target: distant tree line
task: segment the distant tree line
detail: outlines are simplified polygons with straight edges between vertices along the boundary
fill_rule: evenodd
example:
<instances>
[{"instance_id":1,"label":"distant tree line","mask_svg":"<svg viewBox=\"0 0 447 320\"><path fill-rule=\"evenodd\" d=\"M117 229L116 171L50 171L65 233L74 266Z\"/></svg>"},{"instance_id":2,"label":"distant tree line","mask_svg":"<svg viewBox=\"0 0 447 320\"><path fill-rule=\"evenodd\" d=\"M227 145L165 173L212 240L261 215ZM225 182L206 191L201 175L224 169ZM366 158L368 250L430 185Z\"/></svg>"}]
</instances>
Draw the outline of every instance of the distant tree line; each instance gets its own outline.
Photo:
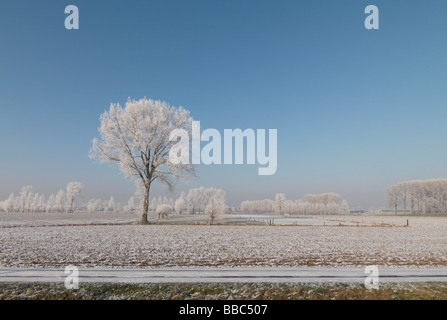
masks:
<instances>
[{"instance_id":1,"label":"distant tree line","mask_svg":"<svg viewBox=\"0 0 447 320\"><path fill-rule=\"evenodd\" d=\"M15 196L12 192L7 200L0 202L0 211L9 212L66 212L70 213L75 211L79 199L82 198L82 194L85 188L83 184L79 182L69 182L65 190L59 190L58 194L53 194L46 200L44 195L34 192L34 187L29 185L22 187L18 196Z\"/></svg>"},{"instance_id":2,"label":"distant tree line","mask_svg":"<svg viewBox=\"0 0 447 320\"><path fill-rule=\"evenodd\" d=\"M275 200L268 199L252 201L244 201L241 205L241 211L244 213L272 213L274 212L279 215L328 215L349 214L349 206L346 200L341 200L341 196L335 193L311 194L305 195L303 199L292 201L294 200L287 200L284 194L280 193L275 195Z\"/></svg>"},{"instance_id":3,"label":"distant tree line","mask_svg":"<svg viewBox=\"0 0 447 320\"><path fill-rule=\"evenodd\" d=\"M401 210L404 214L408 213L415 214L440 213L447 214L447 179L431 179L429 180L414 180L412 181L400 182L390 187L387 191L387 202L390 208L393 208L396 215Z\"/></svg>"},{"instance_id":4,"label":"distant tree line","mask_svg":"<svg viewBox=\"0 0 447 320\"><path fill-rule=\"evenodd\" d=\"M85 187L82 183L76 182L70 182L67 186L65 190L61 189L55 194L50 195L47 200L43 194L36 193L33 186L26 186L22 187L18 196L16 196L12 193L7 200L0 202L0 212L10 212L31 213L35 212L58 213L71 213L76 211L87 212L121 212L130 213L139 212L142 207L143 197L131 196L126 205L115 201L112 195L109 200L95 199L91 199L85 203L79 202L82 198ZM194 214L207 214L210 218L210 224L220 214L225 213L227 209L225 202L226 195L222 189L201 187L189 190L187 196L183 191L177 200L165 197L153 197L150 203L150 210L160 218L166 218L170 213L183 214L189 213Z\"/></svg>"}]
</instances>

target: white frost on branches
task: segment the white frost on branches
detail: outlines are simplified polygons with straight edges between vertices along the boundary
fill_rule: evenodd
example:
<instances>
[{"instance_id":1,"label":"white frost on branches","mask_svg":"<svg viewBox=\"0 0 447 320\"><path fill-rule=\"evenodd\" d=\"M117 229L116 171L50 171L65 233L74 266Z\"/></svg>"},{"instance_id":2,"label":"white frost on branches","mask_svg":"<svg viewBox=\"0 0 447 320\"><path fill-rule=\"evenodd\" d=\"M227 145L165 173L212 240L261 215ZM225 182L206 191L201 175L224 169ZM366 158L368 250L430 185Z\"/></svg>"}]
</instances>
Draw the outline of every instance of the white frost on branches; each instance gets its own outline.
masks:
<instances>
[{"instance_id":1,"label":"white frost on branches","mask_svg":"<svg viewBox=\"0 0 447 320\"><path fill-rule=\"evenodd\" d=\"M151 182L158 180L172 190L175 179L187 179L189 174L193 173L193 167L188 164L172 164L169 160L169 149L178 141L170 141L169 136L174 129L184 129L190 134L192 130L192 119L189 112L181 107L177 108L169 105L167 103L144 98L140 100L128 100L124 108L117 104L111 104L110 109L101 115L100 120L101 124L99 130L101 139L93 139L93 144L90 153L90 157L101 162L110 162L118 165L125 176L136 179L144 200L143 207L142 223L147 223L147 215L149 207L149 197Z\"/></svg>"},{"instance_id":2,"label":"white frost on branches","mask_svg":"<svg viewBox=\"0 0 447 320\"><path fill-rule=\"evenodd\" d=\"M157 206L156 210L156 214L157 214L159 219L162 218L166 218L171 211L172 211L172 207L170 205L166 204L162 204L158 206Z\"/></svg>"},{"instance_id":3,"label":"white frost on branches","mask_svg":"<svg viewBox=\"0 0 447 320\"><path fill-rule=\"evenodd\" d=\"M447 213L447 179L431 179L427 180L416 180L397 183L397 184L390 187L387 191L387 203L394 211L396 215L401 208L404 214L408 212L412 214L441 213Z\"/></svg>"},{"instance_id":4,"label":"white frost on branches","mask_svg":"<svg viewBox=\"0 0 447 320\"><path fill-rule=\"evenodd\" d=\"M74 208L75 202L81 197L83 192L85 189L85 185L79 182L71 182L67 185L67 189L68 209L68 213L72 213Z\"/></svg>"},{"instance_id":5,"label":"white frost on branches","mask_svg":"<svg viewBox=\"0 0 447 320\"><path fill-rule=\"evenodd\" d=\"M217 216L222 214L226 212L225 197L225 193L223 190L219 189L212 189L212 191L208 200L208 203L205 208L205 212L210 218L210 226L214 221Z\"/></svg>"},{"instance_id":6,"label":"white frost on branches","mask_svg":"<svg viewBox=\"0 0 447 320\"><path fill-rule=\"evenodd\" d=\"M341 196L335 193L311 194L306 195L303 199L292 201L294 200L287 200L284 194L276 194L275 200L266 199L253 201L245 201L241 203L240 210L244 213L270 213L274 212L279 215L326 215L349 214L350 211L349 206L346 200L341 200Z\"/></svg>"}]
</instances>

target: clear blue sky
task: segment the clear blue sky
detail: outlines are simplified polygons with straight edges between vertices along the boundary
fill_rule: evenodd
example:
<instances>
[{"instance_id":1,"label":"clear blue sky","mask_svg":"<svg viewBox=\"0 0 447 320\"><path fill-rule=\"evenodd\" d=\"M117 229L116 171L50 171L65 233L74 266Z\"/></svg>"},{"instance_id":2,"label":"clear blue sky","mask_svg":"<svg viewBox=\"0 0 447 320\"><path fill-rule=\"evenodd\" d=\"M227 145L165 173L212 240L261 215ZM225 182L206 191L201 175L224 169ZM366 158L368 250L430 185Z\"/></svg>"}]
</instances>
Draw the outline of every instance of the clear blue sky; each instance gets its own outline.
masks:
<instances>
[{"instance_id":1,"label":"clear blue sky","mask_svg":"<svg viewBox=\"0 0 447 320\"><path fill-rule=\"evenodd\" d=\"M245 199L262 199L283 191L290 200L300 198L306 193L337 191L354 207L379 207L385 204L385 190L389 185L402 180L447 177L447 44L446 1L384 1L378 0L310 1L215 0L161 1L41 1L1 0L0 8L0 200L19 190L20 186L31 184L48 196L70 181L81 181L87 185L86 197L110 197L123 201L134 193L133 184L122 176L117 168L98 164L87 157L92 138L98 135L99 116L113 102L124 103L128 96L137 99L145 96L189 109L196 120L200 120L203 128L278 128L278 170L275 176L257 176L257 166L200 166L198 178L178 185L179 190L201 185L220 187L227 191L229 205L234 205ZM369 4L378 5L380 12L380 30L369 31L364 28L364 7ZM64 29L64 7L70 4L78 5L80 12L80 30ZM154 190L154 195L169 194L158 185Z\"/></svg>"}]
</instances>

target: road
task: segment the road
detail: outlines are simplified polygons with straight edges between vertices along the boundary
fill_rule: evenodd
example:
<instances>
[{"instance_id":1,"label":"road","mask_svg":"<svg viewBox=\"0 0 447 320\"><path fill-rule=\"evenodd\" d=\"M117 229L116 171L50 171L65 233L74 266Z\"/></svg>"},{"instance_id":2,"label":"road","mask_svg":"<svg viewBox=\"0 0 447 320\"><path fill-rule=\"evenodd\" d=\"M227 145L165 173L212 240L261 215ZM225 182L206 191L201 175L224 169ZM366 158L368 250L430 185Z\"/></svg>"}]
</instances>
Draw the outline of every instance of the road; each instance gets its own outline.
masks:
<instances>
[{"instance_id":1,"label":"road","mask_svg":"<svg viewBox=\"0 0 447 320\"><path fill-rule=\"evenodd\" d=\"M365 273L365 268L246 268L224 269L213 268L155 269L117 269L95 268L81 269L79 271L79 282L97 283L101 282L114 283L133 283L200 282L264 282L287 283L322 283L326 282L349 283L364 283L369 273ZM380 283L415 282L442 282L447 281L447 269L435 268L379 268L379 279ZM64 282L67 276L64 268L25 268L21 269L11 268L0 268L0 282Z\"/></svg>"}]
</instances>

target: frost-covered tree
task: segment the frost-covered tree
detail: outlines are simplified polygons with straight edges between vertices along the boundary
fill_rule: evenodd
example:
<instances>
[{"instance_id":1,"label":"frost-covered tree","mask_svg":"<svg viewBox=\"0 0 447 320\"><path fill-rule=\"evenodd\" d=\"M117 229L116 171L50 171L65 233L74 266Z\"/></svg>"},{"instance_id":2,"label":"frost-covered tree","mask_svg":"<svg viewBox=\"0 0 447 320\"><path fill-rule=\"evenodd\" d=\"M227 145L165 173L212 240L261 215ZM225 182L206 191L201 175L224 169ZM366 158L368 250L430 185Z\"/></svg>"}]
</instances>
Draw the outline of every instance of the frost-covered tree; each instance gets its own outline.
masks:
<instances>
[{"instance_id":1,"label":"frost-covered tree","mask_svg":"<svg viewBox=\"0 0 447 320\"><path fill-rule=\"evenodd\" d=\"M129 213L133 213L133 212L136 208L137 205L135 197L132 196L128 201L126 209L128 210L125 210Z\"/></svg>"},{"instance_id":2,"label":"frost-covered tree","mask_svg":"<svg viewBox=\"0 0 447 320\"><path fill-rule=\"evenodd\" d=\"M183 191L180 196L175 202L174 208L176 214L182 214L186 212L187 206L185 194Z\"/></svg>"},{"instance_id":3,"label":"frost-covered tree","mask_svg":"<svg viewBox=\"0 0 447 320\"><path fill-rule=\"evenodd\" d=\"M22 213L26 211L29 211L31 204L33 190L33 186L26 186L22 187L19 195L20 209Z\"/></svg>"},{"instance_id":4,"label":"frost-covered tree","mask_svg":"<svg viewBox=\"0 0 447 320\"><path fill-rule=\"evenodd\" d=\"M340 202L340 195L339 195L335 193L324 193L320 194L306 194L304 197L304 201L308 202L308 203L316 205L317 204L322 204L327 205L332 203L339 204Z\"/></svg>"},{"instance_id":5,"label":"frost-covered tree","mask_svg":"<svg viewBox=\"0 0 447 320\"><path fill-rule=\"evenodd\" d=\"M94 212L103 210L103 201L100 199L90 199L86 205L86 208L89 213L93 213Z\"/></svg>"},{"instance_id":6,"label":"frost-covered tree","mask_svg":"<svg viewBox=\"0 0 447 320\"><path fill-rule=\"evenodd\" d=\"M12 192L6 201L4 201L3 206L5 212L11 212L15 211L15 203L16 201L13 193Z\"/></svg>"},{"instance_id":7,"label":"frost-covered tree","mask_svg":"<svg viewBox=\"0 0 447 320\"><path fill-rule=\"evenodd\" d=\"M39 197L40 197L38 193L35 193L33 197L32 198L31 203L29 208L29 212L38 212L39 210Z\"/></svg>"},{"instance_id":8,"label":"frost-covered tree","mask_svg":"<svg viewBox=\"0 0 447 320\"><path fill-rule=\"evenodd\" d=\"M39 212L45 212L46 206L46 202L45 197L42 193L39 198Z\"/></svg>"},{"instance_id":9,"label":"frost-covered tree","mask_svg":"<svg viewBox=\"0 0 447 320\"><path fill-rule=\"evenodd\" d=\"M403 182L398 185L400 196L399 197L403 204L404 214L406 214L407 210L407 204L409 192L409 188L408 183Z\"/></svg>"},{"instance_id":10,"label":"frost-covered tree","mask_svg":"<svg viewBox=\"0 0 447 320\"><path fill-rule=\"evenodd\" d=\"M124 208L125 205L123 203L119 202L115 202L114 209L113 207L113 212L117 214L118 213L123 212Z\"/></svg>"},{"instance_id":11,"label":"frost-covered tree","mask_svg":"<svg viewBox=\"0 0 447 320\"><path fill-rule=\"evenodd\" d=\"M282 215L284 212L284 207L286 200L286 198L284 194L280 193L281 194L276 194L275 199L275 213L279 215Z\"/></svg>"},{"instance_id":12,"label":"frost-covered tree","mask_svg":"<svg viewBox=\"0 0 447 320\"><path fill-rule=\"evenodd\" d=\"M30 212L41 212L45 211L46 204L44 195L41 195L37 193L35 193L31 202L29 209Z\"/></svg>"},{"instance_id":13,"label":"frost-covered tree","mask_svg":"<svg viewBox=\"0 0 447 320\"><path fill-rule=\"evenodd\" d=\"M398 210L399 203L401 198L401 194L400 190L398 186L393 186L388 190L387 191L387 201L388 205L394 207L394 213L397 214Z\"/></svg>"},{"instance_id":14,"label":"frost-covered tree","mask_svg":"<svg viewBox=\"0 0 447 320\"><path fill-rule=\"evenodd\" d=\"M189 190L187 197L183 191L179 198L174 204L175 211L177 214L181 214L189 210L192 214L201 213L209 214L205 210L211 200L214 196L214 202L216 205L216 198L225 200L225 193L222 189L200 187L198 188L194 188ZM170 199L169 203L172 207L172 202Z\"/></svg>"},{"instance_id":15,"label":"frost-covered tree","mask_svg":"<svg viewBox=\"0 0 447 320\"><path fill-rule=\"evenodd\" d=\"M275 203L273 200L269 199L266 199L262 200L258 200L250 201L248 200L241 203L241 208L240 206L241 211L247 214L252 213L271 213L274 211L274 207Z\"/></svg>"},{"instance_id":16,"label":"frost-covered tree","mask_svg":"<svg viewBox=\"0 0 447 320\"><path fill-rule=\"evenodd\" d=\"M447 214L447 179L442 179L416 180L404 182L400 182L390 187L387 191L387 201L390 207L393 207L395 212L400 208L402 208L405 215L409 203L409 212L413 214L420 213L442 213Z\"/></svg>"},{"instance_id":17,"label":"frost-covered tree","mask_svg":"<svg viewBox=\"0 0 447 320\"><path fill-rule=\"evenodd\" d=\"M157 200L157 198L155 197L151 200L150 204L150 208L154 213L158 205Z\"/></svg>"},{"instance_id":18,"label":"frost-covered tree","mask_svg":"<svg viewBox=\"0 0 447 320\"><path fill-rule=\"evenodd\" d=\"M210 199L210 198L215 190L214 188L208 188L200 187L198 188L190 189L188 193L187 198L188 206L193 214L197 213L201 213L208 203Z\"/></svg>"},{"instance_id":19,"label":"frost-covered tree","mask_svg":"<svg viewBox=\"0 0 447 320\"><path fill-rule=\"evenodd\" d=\"M163 204L163 199L160 195L157 199L157 208L159 205L163 205L164 203Z\"/></svg>"},{"instance_id":20,"label":"frost-covered tree","mask_svg":"<svg viewBox=\"0 0 447 320\"><path fill-rule=\"evenodd\" d=\"M209 197L211 196L209 191L203 187L199 187L197 191L198 203L199 208L198 209L199 212L202 212L202 208L204 208L208 202Z\"/></svg>"},{"instance_id":21,"label":"frost-covered tree","mask_svg":"<svg viewBox=\"0 0 447 320\"><path fill-rule=\"evenodd\" d=\"M296 201L286 200L284 194L278 194L275 196L275 200L265 199L263 200L247 201L242 202L240 208L243 213L270 213L274 210L276 214L283 215L283 214L292 215L330 215L345 214L349 213L349 207L344 199L340 204L341 196L335 193L324 193L322 194L308 194L303 197L305 198Z\"/></svg>"},{"instance_id":22,"label":"frost-covered tree","mask_svg":"<svg viewBox=\"0 0 447 320\"><path fill-rule=\"evenodd\" d=\"M170 141L170 134L175 129L184 129L190 134L192 130L192 119L188 111L181 107L177 108L169 105L167 103L144 98L140 100L128 100L124 108L117 104L111 104L110 109L101 115L99 132L101 136L101 140L95 138L89 156L101 162L109 162L119 165L120 169L127 177L136 178L143 194L142 223L146 225L149 206L150 187L153 181L157 180L172 189L175 179L187 179L188 175L193 172L193 167L188 164L172 164L169 160L169 149L178 141Z\"/></svg>"},{"instance_id":23,"label":"frost-covered tree","mask_svg":"<svg viewBox=\"0 0 447 320\"><path fill-rule=\"evenodd\" d=\"M95 205L96 199L91 199L87 202L86 207L87 211L90 213L96 212L95 211Z\"/></svg>"},{"instance_id":24,"label":"frost-covered tree","mask_svg":"<svg viewBox=\"0 0 447 320\"><path fill-rule=\"evenodd\" d=\"M70 182L67 186L66 192L68 203L68 212L71 213L74 211L74 206L76 201L81 197L83 192L85 188L84 184L83 184L79 182Z\"/></svg>"},{"instance_id":25,"label":"frost-covered tree","mask_svg":"<svg viewBox=\"0 0 447 320\"><path fill-rule=\"evenodd\" d=\"M55 198L56 206L56 210L59 212L63 212L65 211L66 201L66 195L64 190L59 190Z\"/></svg>"},{"instance_id":26,"label":"frost-covered tree","mask_svg":"<svg viewBox=\"0 0 447 320\"><path fill-rule=\"evenodd\" d=\"M166 218L171 211L172 211L172 207L170 205L166 204L160 204L162 205L158 205L156 209L156 214L158 215L158 219L162 218Z\"/></svg>"},{"instance_id":27,"label":"frost-covered tree","mask_svg":"<svg viewBox=\"0 0 447 320\"><path fill-rule=\"evenodd\" d=\"M350 213L350 210L348 202L345 200L343 200L341 206L341 211L340 213L344 215L346 215Z\"/></svg>"},{"instance_id":28,"label":"frost-covered tree","mask_svg":"<svg viewBox=\"0 0 447 320\"><path fill-rule=\"evenodd\" d=\"M207 203L205 208L205 212L210 218L210 225L212 225L216 217L226 212L225 197L225 193L223 190L219 189L213 189L209 194L210 196Z\"/></svg>"},{"instance_id":29,"label":"frost-covered tree","mask_svg":"<svg viewBox=\"0 0 447 320\"><path fill-rule=\"evenodd\" d=\"M283 204L282 206L282 210L283 214L287 215L291 215L297 212L297 206L295 202L290 200L286 200Z\"/></svg>"},{"instance_id":30,"label":"frost-covered tree","mask_svg":"<svg viewBox=\"0 0 447 320\"><path fill-rule=\"evenodd\" d=\"M103 201L102 202L102 207L104 212L108 212L108 210L109 200L105 200Z\"/></svg>"},{"instance_id":31,"label":"frost-covered tree","mask_svg":"<svg viewBox=\"0 0 447 320\"><path fill-rule=\"evenodd\" d=\"M192 214L194 214L196 213L196 209L199 205L200 198L199 195L199 189L195 188L189 190L187 198L188 205L190 209Z\"/></svg>"},{"instance_id":32,"label":"frost-covered tree","mask_svg":"<svg viewBox=\"0 0 447 320\"><path fill-rule=\"evenodd\" d=\"M46 212L50 213L54 212L54 210L56 203L54 194L51 194L46 204L45 209Z\"/></svg>"},{"instance_id":33,"label":"frost-covered tree","mask_svg":"<svg viewBox=\"0 0 447 320\"><path fill-rule=\"evenodd\" d=\"M107 204L107 211L109 212L113 212L115 209L115 201L113 196L112 195Z\"/></svg>"}]
</instances>

